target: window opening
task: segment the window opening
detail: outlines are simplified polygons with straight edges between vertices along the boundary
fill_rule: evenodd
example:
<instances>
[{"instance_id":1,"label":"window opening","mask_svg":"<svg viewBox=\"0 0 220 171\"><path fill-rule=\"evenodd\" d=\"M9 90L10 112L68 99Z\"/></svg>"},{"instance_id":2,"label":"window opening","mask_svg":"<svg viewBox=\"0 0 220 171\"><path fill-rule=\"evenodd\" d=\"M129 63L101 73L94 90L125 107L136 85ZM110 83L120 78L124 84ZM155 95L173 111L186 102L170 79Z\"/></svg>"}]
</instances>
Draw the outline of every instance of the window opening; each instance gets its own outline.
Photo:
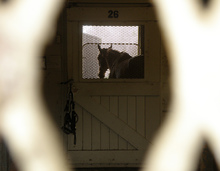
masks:
<instances>
[{"instance_id":1,"label":"window opening","mask_svg":"<svg viewBox=\"0 0 220 171\"><path fill-rule=\"evenodd\" d=\"M144 73L143 38L143 26L103 26L83 25L82 28L82 79L105 79L118 78L127 79L131 78L136 79L140 79L144 78Z\"/></svg>"}]
</instances>

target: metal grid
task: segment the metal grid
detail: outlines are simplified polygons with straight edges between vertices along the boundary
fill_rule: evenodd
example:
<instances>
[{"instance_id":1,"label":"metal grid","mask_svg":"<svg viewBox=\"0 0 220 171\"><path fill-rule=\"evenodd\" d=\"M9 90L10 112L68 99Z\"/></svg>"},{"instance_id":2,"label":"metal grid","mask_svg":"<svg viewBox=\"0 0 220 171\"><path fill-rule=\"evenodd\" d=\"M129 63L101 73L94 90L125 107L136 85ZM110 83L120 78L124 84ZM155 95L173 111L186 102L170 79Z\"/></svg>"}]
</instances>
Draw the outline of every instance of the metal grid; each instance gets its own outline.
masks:
<instances>
[{"instance_id":1,"label":"metal grid","mask_svg":"<svg viewBox=\"0 0 220 171\"><path fill-rule=\"evenodd\" d=\"M85 79L99 79L98 75L99 71L99 65L97 57L98 57L99 53L98 44L100 44L101 48L107 48L111 46L112 44L112 49L117 50L121 52L126 52L133 57L139 55L141 51L141 50L138 43L139 39L139 27L137 26L83 26L82 45L82 78ZM108 73L106 73L106 78L108 77Z\"/></svg>"}]
</instances>

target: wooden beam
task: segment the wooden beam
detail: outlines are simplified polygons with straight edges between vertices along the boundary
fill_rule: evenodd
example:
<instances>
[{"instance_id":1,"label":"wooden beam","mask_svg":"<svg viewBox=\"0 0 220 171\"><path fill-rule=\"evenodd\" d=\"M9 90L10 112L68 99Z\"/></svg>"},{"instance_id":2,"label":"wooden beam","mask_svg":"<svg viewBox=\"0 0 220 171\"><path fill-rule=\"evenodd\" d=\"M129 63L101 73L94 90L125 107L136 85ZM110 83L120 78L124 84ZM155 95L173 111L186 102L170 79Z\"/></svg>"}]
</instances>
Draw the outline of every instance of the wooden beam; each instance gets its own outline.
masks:
<instances>
[{"instance_id":1,"label":"wooden beam","mask_svg":"<svg viewBox=\"0 0 220 171\"><path fill-rule=\"evenodd\" d=\"M93 167L102 165L104 167L111 167L116 166L121 164L124 165L128 165L126 166L132 165L138 167L139 167L142 162L145 153L144 149L143 151L72 151L68 152L68 158L75 167L89 167L93 166Z\"/></svg>"}]
</instances>

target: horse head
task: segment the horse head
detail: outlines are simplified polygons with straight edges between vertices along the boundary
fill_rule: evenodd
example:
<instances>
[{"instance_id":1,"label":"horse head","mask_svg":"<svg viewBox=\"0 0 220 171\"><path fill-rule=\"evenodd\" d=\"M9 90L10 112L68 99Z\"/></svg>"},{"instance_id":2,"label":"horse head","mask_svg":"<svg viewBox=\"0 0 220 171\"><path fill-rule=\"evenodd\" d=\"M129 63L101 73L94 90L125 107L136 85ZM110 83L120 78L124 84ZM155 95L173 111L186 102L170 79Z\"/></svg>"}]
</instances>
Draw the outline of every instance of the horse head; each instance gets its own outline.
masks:
<instances>
[{"instance_id":1,"label":"horse head","mask_svg":"<svg viewBox=\"0 0 220 171\"><path fill-rule=\"evenodd\" d=\"M108 48L101 48L99 44L98 45L99 53L98 57L99 65L99 75L98 73L99 78L104 78L105 74L105 72L108 70L106 69L110 69L109 66L110 68L108 61L108 52L111 48L112 50L112 45Z\"/></svg>"}]
</instances>

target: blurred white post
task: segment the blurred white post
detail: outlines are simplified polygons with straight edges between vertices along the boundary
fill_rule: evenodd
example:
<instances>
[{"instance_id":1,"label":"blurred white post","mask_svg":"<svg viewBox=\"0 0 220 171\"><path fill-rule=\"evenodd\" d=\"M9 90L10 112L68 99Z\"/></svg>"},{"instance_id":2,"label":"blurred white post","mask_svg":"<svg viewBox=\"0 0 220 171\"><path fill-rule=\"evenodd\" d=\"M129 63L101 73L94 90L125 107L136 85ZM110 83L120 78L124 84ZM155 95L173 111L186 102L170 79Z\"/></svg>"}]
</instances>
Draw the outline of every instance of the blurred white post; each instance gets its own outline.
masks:
<instances>
[{"instance_id":1,"label":"blurred white post","mask_svg":"<svg viewBox=\"0 0 220 171\"><path fill-rule=\"evenodd\" d=\"M68 165L62 147L61 139L58 134L48 115L48 111L44 105L44 101L41 94L40 76L40 63L46 43L50 41L56 30L56 20L64 4L64 0L13 0L6 3L0 3L0 134L6 142L14 160L20 171L68 171Z\"/></svg>"},{"instance_id":2,"label":"blurred white post","mask_svg":"<svg viewBox=\"0 0 220 171\"><path fill-rule=\"evenodd\" d=\"M220 163L220 0L212 0L206 10L197 0L154 0L161 27L163 34L171 65L171 76L172 82L171 87L173 93L169 116L155 140L153 147L151 148L144 164L143 171L184 171L195 170L201 150L203 140L207 141L212 149L218 163Z\"/></svg>"}]
</instances>

